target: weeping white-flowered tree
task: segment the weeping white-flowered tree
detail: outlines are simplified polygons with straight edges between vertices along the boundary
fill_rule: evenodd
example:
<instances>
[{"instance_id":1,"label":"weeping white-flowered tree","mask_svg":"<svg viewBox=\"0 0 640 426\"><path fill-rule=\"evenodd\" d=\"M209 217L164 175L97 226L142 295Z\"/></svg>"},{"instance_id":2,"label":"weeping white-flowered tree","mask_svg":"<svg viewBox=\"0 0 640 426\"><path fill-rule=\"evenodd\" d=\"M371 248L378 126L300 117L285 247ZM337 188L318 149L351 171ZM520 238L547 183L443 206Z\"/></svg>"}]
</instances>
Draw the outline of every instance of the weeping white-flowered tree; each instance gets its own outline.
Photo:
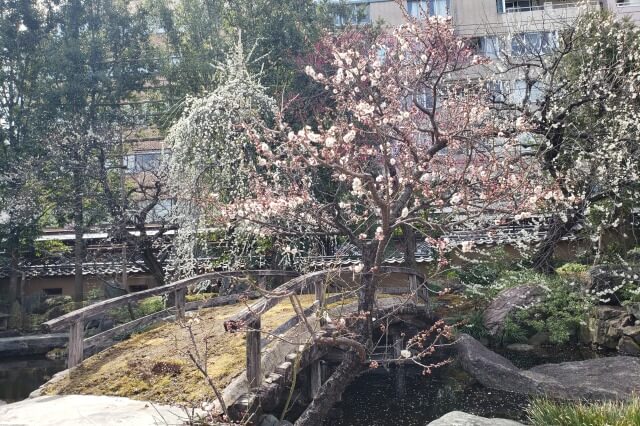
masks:
<instances>
[{"instance_id":1,"label":"weeping white-flowered tree","mask_svg":"<svg viewBox=\"0 0 640 426\"><path fill-rule=\"evenodd\" d=\"M547 199L547 207L552 216L547 233L534 258L534 266L541 272L552 272L554 250L559 241L570 233L585 229L596 244L596 260L603 252L603 233L622 224L633 208L637 208L640 195L640 27L605 12L593 12L580 17L573 26L558 32L557 39L545 46L526 46L519 56L501 55L499 68L511 75L518 75L522 84L519 96L505 93L496 94L492 107L503 121L505 131L517 133L526 132L538 143L538 158L561 192Z\"/></svg>"},{"instance_id":2,"label":"weeping white-flowered tree","mask_svg":"<svg viewBox=\"0 0 640 426\"><path fill-rule=\"evenodd\" d=\"M177 201L172 215L179 228L175 246L177 251L178 267L180 275L190 275L195 271L194 255L199 232L207 225L203 213L210 213L211 199L231 203L250 194L250 179L256 172L262 159L258 158L255 147L246 132L245 128L264 129L273 121L276 113L276 103L267 93L257 77L248 71L248 59L251 55L245 55L240 40L234 49L229 53L225 62L217 65L216 89L200 98L188 98L183 115L170 130L167 139L170 150L167 161L170 191Z\"/></svg>"}]
</instances>

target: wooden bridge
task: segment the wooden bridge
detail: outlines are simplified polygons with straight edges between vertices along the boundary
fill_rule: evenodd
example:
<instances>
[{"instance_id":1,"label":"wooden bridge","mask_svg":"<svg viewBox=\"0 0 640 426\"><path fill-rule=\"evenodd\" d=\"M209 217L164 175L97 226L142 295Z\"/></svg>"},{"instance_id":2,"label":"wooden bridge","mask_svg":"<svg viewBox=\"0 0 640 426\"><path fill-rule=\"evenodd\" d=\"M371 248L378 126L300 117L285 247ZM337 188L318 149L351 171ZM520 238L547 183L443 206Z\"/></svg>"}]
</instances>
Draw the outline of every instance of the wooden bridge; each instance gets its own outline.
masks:
<instances>
[{"instance_id":1,"label":"wooden bridge","mask_svg":"<svg viewBox=\"0 0 640 426\"><path fill-rule=\"evenodd\" d=\"M245 354L246 358L246 384L243 391L256 392L264 383L265 376L273 375L276 364L286 363L284 357L276 358L263 370L263 350L276 339L263 338L261 327L261 317L283 300L304 292L314 294L312 305L303 310L301 306L296 307L293 300L295 315L270 332L268 336L280 336L298 324L302 318L310 317L324 307L346 297L353 298L354 291L349 294L326 292L335 277L341 273L353 273L348 270L333 269L313 272L301 276L294 272L273 270L220 272L210 273L178 281L164 286L103 301L74 311L43 324L46 331L69 330L68 367L74 367L83 361L87 347L102 350L111 345L114 337L174 316L178 320L184 318L186 311L232 304L252 298L257 300L223 322L226 332L246 332ZM175 295L175 306L153 314L133 320L91 337L84 338L84 327L86 322L114 308L125 307L134 302L153 296L171 294ZM245 277L251 277L262 283L268 277L291 277L285 284L267 291L262 284L248 292L193 302L186 302L185 296L189 287L203 282L225 278L239 279ZM418 295L419 283L425 280L422 274L411 269L399 267L382 267L380 273L385 274L405 275L408 283L403 287L381 288L381 292L394 295L403 294ZM316 389L322 384L317 354L307 358L317 373L312 376ZM393 304L392 297L385 299L389 307Z\"/></svg>"}]
</instances>

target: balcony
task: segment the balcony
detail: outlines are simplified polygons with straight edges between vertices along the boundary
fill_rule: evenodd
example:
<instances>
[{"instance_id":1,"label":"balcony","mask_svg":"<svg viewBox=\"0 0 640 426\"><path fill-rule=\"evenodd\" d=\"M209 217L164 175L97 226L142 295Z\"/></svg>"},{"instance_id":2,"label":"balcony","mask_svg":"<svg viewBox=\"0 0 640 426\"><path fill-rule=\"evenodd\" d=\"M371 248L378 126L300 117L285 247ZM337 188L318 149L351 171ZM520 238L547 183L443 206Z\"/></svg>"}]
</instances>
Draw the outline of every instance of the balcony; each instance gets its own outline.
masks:
<instances>
[{"instance_id":1,"label":"balcony","mask_svg":"<svg viewBox=\"0 0 640 426\"><path fill-rule=\"evenodd\" d=\"M619 15L623 15L628 17L637 23L640 22L640 0L608 0L608 7L615 13Z\"/></svg>"},{"instance_id":2,"label":"balcony","mask_svg":"<svg viewBox=\"0 0 640 426\"><path fill-rule=\"evenodd\" d=\"M552 1L532 0L504 0L501 6L500 1L502 0L498 0L498 13L508 13L506 14L528 12L545 11L550 12L565 9L574 9L583 6L598 6L598 0L591 0L586 2L580 1L574 1L570 2L557 0ZM624 2L634 2L640 4L640 0L621 0Z\"/></svg>"},{"instance_id":3,"label":"balcony","mask_svg":"<svg viewBox=\"0 0 640 426\"><path fill-rule=\"evenodd\" d=\"M464 37L483 36L499 36L516 33L539 31L558 31L573 23L578 16L584 12L586 8L599 8L598 0L581 1L577 0L566 1L556 0L476 0L469 2L462 0L454 0L453 18L458 34Z\"/></svg>"}]
</instances>

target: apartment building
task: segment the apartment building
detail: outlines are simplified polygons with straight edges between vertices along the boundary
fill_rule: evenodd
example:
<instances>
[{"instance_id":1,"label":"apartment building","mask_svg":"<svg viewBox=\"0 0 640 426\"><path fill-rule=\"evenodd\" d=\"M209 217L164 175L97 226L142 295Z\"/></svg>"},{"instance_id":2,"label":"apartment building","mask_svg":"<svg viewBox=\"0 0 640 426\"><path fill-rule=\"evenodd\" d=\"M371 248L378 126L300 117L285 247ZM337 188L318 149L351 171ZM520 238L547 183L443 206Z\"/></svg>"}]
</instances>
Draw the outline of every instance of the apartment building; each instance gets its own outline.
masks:
<instances>
[{"instance_id":1,"label":"apartment building","mask_svg":"<svg viewBox=\"0 0 640 426\"><path fill-rule=\"evenodd\" d=\"M463 37L502 37L522 33L540 33L556 31L569 24L587 8L606 6L624 14L640 13L640 0L606 0L602 6L600 0L425 0L408 0L405 3L406 11L414 17L435 16L451 16L455 30ZM381 21L387 25L393 26L402 24L405 20L404 13L401 6L393 0L353 0L348 3L352 6L350 15L338 17L335 23L340 24L348 23L357 24L373 23ZM486 43L489 55L492 43Z\"/></svg>"},{"instance_id":2,"label":"apartment building","mask_svg":"<svg viewBox=\"0 0 640 426\"><path fill-rule=\"evenodd\" d=\"M400 25L405 22L405 13L417 18L429 16L449 16L457 33L461 36L470 39L480 55L491 58L497 58L499 54L515 57L544 52L551 49L556 43L558 32L572 25L579 15L590 9L613 8L616 12L632 16L635 9L640 10L640 0L556 0L406 0L402 6L393 0L353 0L348 2L351 8L347 14L336 19L336 24L364 24L381 22L385 25L393 26ZM518 103L524 98L526 87L524 80L515 71L507 74L500 72L493 84L492 91L509 97L512 102ZM475 70L480 76L492 78L486 74L494 74L492 67L481 67ZM535 103L537 94L534 87L530 100Z\"/></svg>"}]
</instances>

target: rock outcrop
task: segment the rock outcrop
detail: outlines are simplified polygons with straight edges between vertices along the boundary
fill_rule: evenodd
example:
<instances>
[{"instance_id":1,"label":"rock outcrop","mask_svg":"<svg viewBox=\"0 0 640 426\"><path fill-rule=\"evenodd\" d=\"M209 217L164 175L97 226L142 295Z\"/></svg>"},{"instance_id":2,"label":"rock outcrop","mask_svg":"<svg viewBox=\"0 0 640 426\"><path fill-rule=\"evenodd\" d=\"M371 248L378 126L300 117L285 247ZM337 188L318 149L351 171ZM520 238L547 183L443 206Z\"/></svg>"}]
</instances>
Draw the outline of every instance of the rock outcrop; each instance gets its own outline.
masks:
<instances>
[{"instance_id":1,"label":"rock outcrop","mask_svg":"<svg viewBox=\"0 0 640 426\"><path fill-rule=\"evenodd\" d=\"M611 306L603 305L595 308L586 328L582 334L582 340L586 343L591 343L603 347L611 349L615 349L624 354L640 356L640 325L635 325L638 320L631 312L628 308L617 306Z\"/></svg>"},{"instance_id":2,"label":"rock outcrop","mask_svg":"<svg viewBox=\"0 0 640 426\"><path fill-rule=\"evenodd\" d=\"M470 336L462 334L455 345L461 367L486 387L529 395L544 395L554 398L573 400L609 400L626 399L632 394L640 392L640 358L621 356L538 366L528 370L520 370L505 358L488 349Z\"/></svg>"},{"instance_id":3,"label":"rock outcrop","mask_svg":"<svg viewBox=\"0 0 640 426\"><path fill-rule=\"evenodd\" d=\"M520 307L540 302L544 297L545 291L540 286L534 285L524 285L504 290L492 301L483 314L483 322L485 327L491 335L495 336L502 332L506 318L511 312Z\"/></svg>"},{"instance_id":4,"label":"rock outcrop","mask_svg":"<svg viewBox=\"0 0 640 426\"><path fill-rule=\"evenodd\" d=\"M453 411L430 423L426 426L523 426L523 424L512 420L496 418L486 418L458 411Z\"/></svg>"},{"instance_id":5,"label":"rock outcrop","mask_svg":"<svg viewBox=\"0 0 640 426\"><path fill-rule=\"evenodd\" d=\"M616 349L619 341L622 336L622 328L631 324L630 316L624 307L616 306L609 306L603 305L595 308L591 317L588 322L588 340L593 344L611 349Z\"/></svg>"}]
</instances>

